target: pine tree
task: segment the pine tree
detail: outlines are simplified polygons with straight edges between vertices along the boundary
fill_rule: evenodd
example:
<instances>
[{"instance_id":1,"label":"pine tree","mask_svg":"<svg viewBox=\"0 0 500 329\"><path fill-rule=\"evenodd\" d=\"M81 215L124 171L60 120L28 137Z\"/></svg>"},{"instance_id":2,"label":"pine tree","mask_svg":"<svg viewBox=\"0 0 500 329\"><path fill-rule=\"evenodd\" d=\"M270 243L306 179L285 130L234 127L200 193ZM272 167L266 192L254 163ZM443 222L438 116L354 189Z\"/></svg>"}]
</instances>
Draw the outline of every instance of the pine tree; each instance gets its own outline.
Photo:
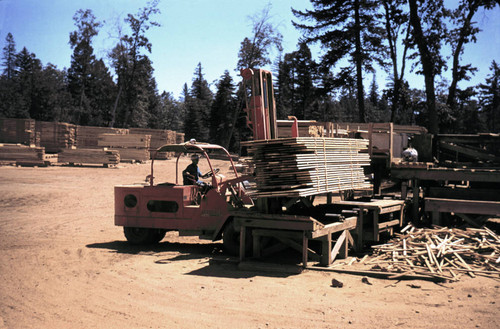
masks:
<instances>
[{"instance_id":1,"label":"pine tree","mask_svg":"<svg viewBox=\"0 0 500 329\"><path fill-rule=\"evenodd\" d=\"M217 83L217 90L211 107L210 124L210 142L221 145L225 144L230 138L229 133L231 130L232 121L231 120L236 110L235 87L232 78L227 70L226 70Z\"/></svg>"},{"instance_id":2,"label":"pine tree","mask_svg":"<svg viewBox=\"0 0 500 329\"><path fill-rule=\"evenodd\" d=\"M293 22L294 26L305 32L305 41L309 43L320 42L325 52L320 62L325 66L324 70L336 65L344 58L348 58L354 67L354 71L347 67L342 68L337 77L338 83L343 83L347 73L355 72L356 89L359 121L365 122L364 90L363 83L363 70L371 71L373 61L381 61L378 54L382 46L381 29L377 26L376 3L371 0L353 0L349 1L337 0L311 0L314 10L299 11L292 9L295 16L304 21L312 22L312 25Z\"/></svg>"},{"instance_id":3,"label":"pine tree","mask_svg":"<svg viewBox=\"0 0 500 329\"><path fill-rule=\"evenodd\" d=\"M199 63L196 69L191 87L189 91L189 97L185 97L186 113L186 120L184 126L185 136L187 140L193 138L199 141L207 141L209 138L210 109L213 101L213 95L203 74L201 63Z\"/></svg>"},{"instance_id":4,"label":"pine tree","mask_svg":"<svg viewBox=\"0 0 500 329\"><path fill-rule=\"evenodd\" d=\"M481 94L479 98L482 111L484 114L487 124L488 131L494 133L500 133L500 67L496 61L493 61L490 67L491 73L486 79L484 84L480 84L478 87L481 92Z\"/></svg>"},{"instance_id":5,"label":"pine tree","mask_svg":"<svg viewBox=\"0 0 500 329\"><path fill-rule=\"evenodd\" d=\"M16 53L15 42L13 37L11 33L9 32L6 37L6 45L3 49L3 58L2 65L4 68L3 74L6 76L7 80L12 80L16 72Z\"/></svg>"},{"instance_id":6,"label":"pine tree","mask_svg":"<svg viewBox=\"0 0 500 329\"><path fill-rule=\"evenodd\" d=\"M159 101L157 95L156 84L153 74L153 69L151 60L141 52L145 50L150 53L152 49L152 45L146 36L146 32L152 27L159 26L159 23L150 20L152 16L160 13L158 7L158 0L154 0L145 7L140 10L136 15L128 14L125 22L130 26L130 33L123 36L110 54L113 66L117 75L118 92L111 113L111 119L110 126L118 125L124 127L146 127L151 119L149 113L154 107L159 106Z\"/></svg>"}]
</instances>

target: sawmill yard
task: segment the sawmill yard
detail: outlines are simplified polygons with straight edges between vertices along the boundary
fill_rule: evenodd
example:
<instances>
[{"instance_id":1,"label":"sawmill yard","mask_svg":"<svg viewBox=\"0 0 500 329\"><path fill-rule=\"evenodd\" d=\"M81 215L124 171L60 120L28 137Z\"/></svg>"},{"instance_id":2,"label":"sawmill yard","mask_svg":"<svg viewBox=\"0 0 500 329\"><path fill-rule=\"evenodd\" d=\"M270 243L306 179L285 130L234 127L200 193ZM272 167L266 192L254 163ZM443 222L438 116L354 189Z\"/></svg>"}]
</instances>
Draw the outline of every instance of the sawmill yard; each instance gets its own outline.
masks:
<instances>
[{"instance_id":1,"label":"sawmill yard","mask_svg":"<svg viewBox=\"0 0 500 329\"><path fill-rule=\"evenodd\" d=\"M459 281L440 283L424 280L390 280L324 271L305 270L300 274L240 270L235 262L213 261L223 259L222 243L205 241L192 237L179 237L177 233L169 232L164 240L155 247L134 247L127 244L121 228L113 225L113 189L115 185L143 182L150 169L150 164L119 164L116 168L56 166L43 168L0 166L0 281L0 328L375 328L498 328L500 324L500 280L478 275L474 278L462 273ZM155 174L158 180L174 181L175 160L159 161ZM216 160L223 173L228 171L229 163ZM341 282L343 287L332 287L332 280ZM188 165L189 159L183 158L180 166Z\"/></svg>"}]
</instances>

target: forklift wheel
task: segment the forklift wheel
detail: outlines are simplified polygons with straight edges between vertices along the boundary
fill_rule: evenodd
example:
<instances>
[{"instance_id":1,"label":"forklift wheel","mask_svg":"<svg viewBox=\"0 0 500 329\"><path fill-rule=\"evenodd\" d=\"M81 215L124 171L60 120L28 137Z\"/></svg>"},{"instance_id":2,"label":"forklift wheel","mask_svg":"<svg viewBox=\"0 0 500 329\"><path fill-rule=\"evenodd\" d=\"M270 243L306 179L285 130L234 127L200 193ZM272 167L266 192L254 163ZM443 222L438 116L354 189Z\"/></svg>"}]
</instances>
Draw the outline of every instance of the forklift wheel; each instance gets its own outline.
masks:
<instances>
[{"instance_id":1,"label":"forklift wheel","mask_svg":"<svg viewBox=\"0 0 500 329\"><path fill-rule=\"evenodd\" d=\"M161 236L157 234L158 230L146 228L124 227L124 234L128 242L134 245L143 245L156 243L162 240L158 238ZM160 238L163 238L164 234L163 236Z\"/></svg>"}]
</instances>

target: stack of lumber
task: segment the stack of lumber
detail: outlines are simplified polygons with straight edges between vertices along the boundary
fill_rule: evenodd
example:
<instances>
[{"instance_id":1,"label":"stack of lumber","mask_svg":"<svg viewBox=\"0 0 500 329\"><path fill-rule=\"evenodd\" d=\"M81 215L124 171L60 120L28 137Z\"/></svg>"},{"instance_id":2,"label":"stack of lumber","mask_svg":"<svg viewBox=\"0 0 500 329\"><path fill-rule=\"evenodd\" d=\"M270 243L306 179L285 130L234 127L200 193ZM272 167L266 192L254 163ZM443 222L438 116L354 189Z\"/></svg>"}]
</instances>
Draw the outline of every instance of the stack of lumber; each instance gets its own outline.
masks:
<instances>
[{"instance_id":1,"label":"stack of lumber","mask_svg":"<svg viewBox=\"0 0 500 329\"><path fill-rule=\"evenodd\" d=\"M441 164L447 166L488 167L500 167L500 134L484 133L486 134L445 134L436 136L438 151L438 157Z\"/></svg>"},{"instance_id":2,"label":"stack of lumber","mask_svg":"<svg viewBox=\"0 0 500 329\"><path fill-rule=\"evenodd\" d=\"M367 149L368 141L362 139L298 137L300 138L292 138L246 142L245 145L249 147L249 153L253 155L256 175L256 189L250 193L260 197L272 197L283 196L294 197L314 195L346 190L369 189L372 185L366 180L363 167L370 165L369 154L360 152Z\"/></svg>"},{"instance_id":3,"label":"stack of lumber","mask_svg":"<svg viewBox=\"0 0 500 329\"><path fill-rule=\"evenodd\" d=\"M119 152L115 150L97 149L64 149L58 156L58 162L62 163L79 164L92 164L115 165L120 162L120 156Z\"/></svg>"},{"instance_id":4,"label":"stack of lumber","mask_svg":"<svg viewBox=\"0 0 500 329\"><path fill-rule=\"evenodd\" d=\"M184 143L185 135L186 134L182 133L176 132L176 142L177 144Z\"/></svg>"},{"instance_id":5,"label":"stack of lumber","mask_svg":"<svg viewBox=\"0 0 500 329\"><path fill-rule=\"evenodd\" d=\"M141 162L149 160L150 156L149 152L151 139L151 135L133 134L122 135L112 134L100 134L98 140L98 146L118 151L119 152L121 161L137 161Z\"/></svg>"},{"instance_id":6,"label":"stack of lumber","mask_svg":"<svg viewBox=\"0 0 500 329\"><path fill-rule=\"evenodd\" d=\"M121 128L100 127L90 126L76 126L76 143L77 147L82 148L100 148L98 144L99 134L113 134L124 135L129 133L129 129Z\"/></svg>"},{"instance_id":7,"label":"stack of lumber","mask_svg":"<svg viewBox=\"0 0 500 329\"><path fill-rule=\"evenodd\" d=\"M173 144L177 143L176 136L176 132L169 130L152 129L142 128L130 128L129 130L131 134L138 134L149 135L151 136L150 147L150 153L152 158L154 152L160 147L166 144ZM162 152L156 154L156 159L167 159L172 156L171 152Z\"/></svg>"},{"instance_id":8,"label":"stack of lumber","mask_svg":"<svg viewBox=\"0 0 500 329\"><path fill-rule=\"evenodd\" d=\"M456 228L436 227L432 229L424 228L418 229L408 224L397 237L386 244L373 246L375 258L366 263L377 264L375 268L384 271L396 272L394 277L416 274L457 281L465 273L474 278L476 275L500 278L500 237L488 228L468 228L464 230Z\"/></svg>"},{"instance_id":9,"label":"stack of lumber","mask_svg":"<svg viewBox=\"0 0 500 329\"><path fill-rule=\"evenodd\" d=\"M40 146L43 146L47 152L58 152L63 149L70 148L76 144L76 126L72 124L56 122L52 122L36 121L35 125L37 133L40 133Z\"/></svg>"},{"instance_id":10,"label":"stack of lumber","mask_svg":"<svg viewBox=\"0 0 500 329\"><path fill-rule=\"evenodd\" d=\"M40 135L35 133L35 120L31 119L0 118L0 142L5 143L18 143L26 145L32 145L39 146L40 140Z\"/></svg>"},{"instance_id":11,"label":"stack of lumber","mask_svg":"<svg viewBox=\"0 0 500 329\"><path fill-rule=\"evenodd\" d=\"M42 147L32 147L19 144L0 144L0 161L3 162L15 163L19 165L45 165L44 157L45 153L45 149Z\"/></svg>"}]
</instances>

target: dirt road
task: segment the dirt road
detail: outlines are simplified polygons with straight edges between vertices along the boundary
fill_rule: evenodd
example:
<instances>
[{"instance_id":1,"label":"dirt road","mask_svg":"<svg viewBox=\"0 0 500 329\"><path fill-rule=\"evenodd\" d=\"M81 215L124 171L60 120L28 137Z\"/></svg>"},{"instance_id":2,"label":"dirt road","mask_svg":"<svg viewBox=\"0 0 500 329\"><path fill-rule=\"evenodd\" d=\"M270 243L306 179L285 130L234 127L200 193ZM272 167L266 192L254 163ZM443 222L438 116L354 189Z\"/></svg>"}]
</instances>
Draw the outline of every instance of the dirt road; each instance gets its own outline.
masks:
<instances>
[{"instance_id":1,"label":"dirt road","mask_svg":"<svg viewBox=\"0 0 500 329\"><path fill-rule=\"evenodd\" d=\"M486 278L464 278L458 283L437 284L423 281L397 281L370 279L371 286L361 282L361 277L324 272L306 271L299 275L275 274L241 271L235 265L227 263L208 263L211 255L220 254L222 245L169 233L159 245L150 249L128 246L120 228L113 225L113 189L114 185L142 182L149 172L149 164L124 164L117 168L61 167L36 168L0 167L0 328L299 328L500 328L500 281ZM171 181L175 162L169 160L160 163L155 175L166 177ZM343 289L330 287L333 278L344 283ZM411 288L412 283L420 288Z\"/></svg>"}]
</instances>

